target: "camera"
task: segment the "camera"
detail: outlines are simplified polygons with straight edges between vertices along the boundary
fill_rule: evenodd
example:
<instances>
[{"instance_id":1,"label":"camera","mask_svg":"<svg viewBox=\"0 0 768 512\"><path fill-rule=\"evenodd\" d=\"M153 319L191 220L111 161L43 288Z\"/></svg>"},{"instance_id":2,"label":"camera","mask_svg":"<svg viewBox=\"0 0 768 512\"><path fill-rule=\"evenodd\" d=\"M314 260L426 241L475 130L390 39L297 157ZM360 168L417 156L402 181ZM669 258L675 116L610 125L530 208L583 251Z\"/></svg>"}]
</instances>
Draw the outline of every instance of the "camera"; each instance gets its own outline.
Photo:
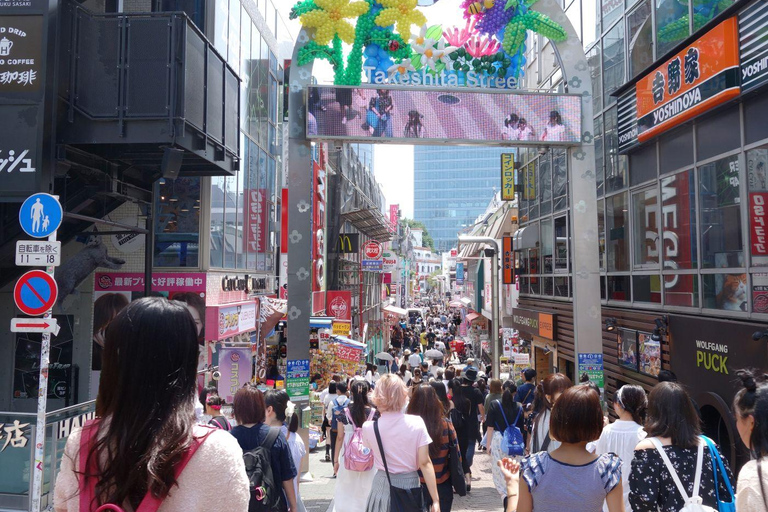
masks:
<instances>
[{"instance_id":1,"label":"camera","mask_svg":"<svg viewBox=\"0 0 768 512\"><path fill-rule=\"evenodd\" d=\"M216 381L220 380L221 376L221 372L217 370L213 372L212 373L212 378L215 382Z\"/></svg>"}]
</instances>

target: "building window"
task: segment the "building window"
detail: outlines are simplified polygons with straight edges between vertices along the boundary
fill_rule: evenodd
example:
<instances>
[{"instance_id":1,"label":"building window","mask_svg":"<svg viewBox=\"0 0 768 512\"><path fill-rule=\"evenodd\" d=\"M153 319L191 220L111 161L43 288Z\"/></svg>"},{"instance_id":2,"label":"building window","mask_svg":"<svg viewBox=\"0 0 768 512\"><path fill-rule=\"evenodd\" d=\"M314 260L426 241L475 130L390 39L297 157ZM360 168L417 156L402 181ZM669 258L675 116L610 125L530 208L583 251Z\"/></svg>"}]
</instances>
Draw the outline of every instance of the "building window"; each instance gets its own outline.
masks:
<instances>
[{"instance_id":1,"label":"building window","mask_svg":"<svg viewBox=\"0 0 768 512\"><path fill-rule=\"evenodd\" d=\"M606 248L605 225L605 201L601 199L597 201L598 232L599 258L599 267L601 271L605 271L605 254Z\"/></svg>"},{"instance_id":2,"label":"building window","mask_svg":"<svg viewBox=\"0 0 768 512\"><path fill-rule=\"evenodd\" d=\"M624 23L618 23L603 37L603 63L604 105L607 106L616 101L616 98L611 96L612 92L625 83L625 68Z\"/></svg>"},{"instance_id":3,"label":"building window","mask_svg":"<svg viewBox=\"0 0 768 512\"><path fill-rule=\"evenodd\" d=\"M663 177L661 181L661 190L662 206L661 223L663 231L662 250L664 270L690 270L698 268L696 225L695 204L695 187L693 171L689 170L674 175ZM669 291L669 279L666 286Z\"/></svg>"},{"instance_id":4,"label":"building window","mask_svg":"<svg viewBox=\"0 0 768 512\"><path fill-rule=\"evenodd\" d=\"M595 131L594 142L596 177L597 193L597 197L602 197L605 192L605 176L603 132L603 127L602 116L598 115L594 120L594 129Z\"/></svg>"},{"instance_id":5,"label":"building window","mask_svg":"<svg viewBox=\"0 0 768 512\"><path fill-rule=\"evenodd\" d=\"M628 168L627 156L618 154L617 113L617 109L614 105L605 115L604 133L605 157L606 193L624 189L627 185L627 166Z\"/></svg>"},{"instance_id":6,"label":"building window","mask_svg":"<svg viewBox=\"0 0 768 512\"><path fill-rule=\"evenodd\" d=\"M607 276L608 290L608 300L617 301L632 301L631 286L631 281L630 276L624 275L619 276Z\"/></svg>"},{"instance_id":7,"label":"building window","mask_svg":"<svg viewBox=\"0 0 768 512\"><path fill-rule=\"evenodd\" d=\"M155 216L154 267L199 267L200 207L200 196L201 178L177 178L176 180L164 179L160 180L156 190Z\"/></svg>"},{"instance_id":8,"label":"building window","mask_svg":"<svg viewBox=\"0 0 768 512\"><path fill-rule=\"evenodd\" d=\"M744 273L735 273L733 274L714 274L702 275L703 306L705 308L741 312L747 311L747 275Z\"/></svg>"},{"instance_id":9,"label":"building window","mask_svg":"<svg viewBox=\"0 0 768 512\"><path fill-rule=\"evenodd\" d=\"M768 148L758 148L746 152L747 172L747 178L749 194L748 208L750 229L750 266L755 267L768 267ZM768 306L765 311L768 312Z\"/></svg>"},{"instance_id":10,"label":"building window","mask_svg":"<svg viewBox=\"0 0 768 512\"><path fill-rule=\"evenodd\" d=\"M547 274L551 274L553 271L553 229L552 218L541 221L541 235L540 242L542 262L542 273Z\"/></svg>"},{"instance_id":11,"label":"building window","mask_svg":"<svg viewBox=\"0 0 768 512\"><path fill-rule=\"evenodd\" d=\"M699 276L688 274L679 274L675 275L664 275L665 291L665 304L670 306L699 307Z\"/></svg>"},{"instance_id":12,"label":"building window","mask_svg":"<svg viewBox=\"0 0 768 512\"><path fill-rule=\"evenodd\" d=\"M570 259L570 255L568 250L569 240L567 225L567 220L565 216L554 218L555 252L555 272L567 272L569 267Z\"/></svg>"},{"instance_id":13,"label":"building window","mask_svg":"<svg viewBox=\"0 0 768 512\"><path fill-rule=\"evenodd\" d=\"M657 0L656 6L657 42L656 54L655 57L659 58L668 52L678 43L690 35L688 15L689 15L688 3L677 0Z\"/></svg>"},{"instance_id":14,"label":"building window","mask_svg":"<svg viewBox=\"0 0 768 512\"><path fill-rule=\"evenodd\" d=\"M592 83L593 92L592 96L594 104L594 113L598 112L602 110L602 102L601 53L601 46L599 40L587 53L588 64L589 66Z\"/></svg>"},{"instance_id":15,"label":"building window","mask_svg":"<svg viewBox=\"0 0 768 512\"><path fill-rule=\"evenodd\" d=\"M627 17L627 26L629 65L629 77L633 78L654 63L653 52L648 50L653 46L652 36L651 5L650 0L643 0Z\"/></svg>"},{"instance_id":16,"label":"building window","mask_svg":"<svg viewBox=\"0 0 768 512\"><path fill-rule=\"evenodd\" d=\"M699 167L699 182L702 264L704 268L735 268L744 266L744 259L741 224L739 170L737 156L730 156ZM702 283L706 292L707 282Z\"/></svg>"},{"instance_id":17,"label":"building window","mask_svg":"<svg viewBox=\"0 0 768 512\"><path fill-rule=\"evenodd\" d=\"M540 186L539 197L541 198L540 207L540 215L544 216L552 212L552 184L551 163L550 159L551 153L549 151L539 159L539 180Z\"/></svg>"},{"instance_id":18,"label":"building window","mask_svg":"<svg viewBox=\"0 0 768 512\"><path fill-rule=\"evenodd\" d=\"M567 207L567 181L568 179L566 157L566 151L562 149L555 149L553 152L553 185L554 207L555 212L563 210Z\"/></svg>"},{"instance_id":19,"label":"building window","mask_svg":"<svg viewBox=\"0 0 768 512\"><path fill-rule=\"evenodd\" d=\"M635 302L643 302L660 304L661 302L660 275L633 275L633 298Z\"/></svg>"},{"instance_id":20,"label":"building window","mask_svg":"<svg viewBox=\"0 0 768 512\"><path fill-rule=\"evenodd\" d=\"M626 193L621 193L606 199L606 227L608 272L629 270L629 260L627 236L626 232L628 228L628 202Z\"/></svg>"},{"instance_id":21,"label":"building window","mask_svg":"<svg viewBox=\"0 0 768 512\"><path fill-rule=\"evenodd\" d=\"M221 176L211 177L211 205L210 212L211 222L210 229L211 233L210 246L210 266L216 268L223 268L224 240L224 218L226 198L226 178Z\"/></svg>"},{"instance_id":22,"label":"building window","mask_svg":"<svg viewBox=\"0 0 768 512\"><path fill-rule=\"evenodd\" d=\"M610 26L614 22L621 17L624 10L624 0L601 0L602 22L602 26L606 28Z\"/></svg>"},{"instance_id":23,"label":"building window","mask_svg":"<svg viewBox=\"0 0 768 512\"><path fill-rule=\"evenodd\" d=\"M634 248L634 268L640 268L657 267L659 262L659 244L658 193L655 186L632 194Z\"/></svg>"}]
</instances>

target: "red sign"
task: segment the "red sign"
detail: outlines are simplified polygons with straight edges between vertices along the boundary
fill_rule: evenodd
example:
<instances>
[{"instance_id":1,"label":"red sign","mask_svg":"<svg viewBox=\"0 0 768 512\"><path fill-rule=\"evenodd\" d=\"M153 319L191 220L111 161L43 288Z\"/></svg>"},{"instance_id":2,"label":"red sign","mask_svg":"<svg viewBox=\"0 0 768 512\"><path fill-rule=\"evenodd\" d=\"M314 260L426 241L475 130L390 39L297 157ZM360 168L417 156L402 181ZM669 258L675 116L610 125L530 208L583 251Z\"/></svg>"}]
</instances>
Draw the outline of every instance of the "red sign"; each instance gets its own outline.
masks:
<instances>
[{"instance_id":1,"label":"red sign","mask_svg":"<svg viewBox=\"0 0 768 512\"><path fill-rule=\"evenodd\" d=\"M332 316L338 320L350 322L351 320L351 291L326 291L326 313L328 316Z\"/></svg>"},{"instance_id":2,"label":"red sign","mask_svg":"<svg viewBox=\"0 0 768 512\"><path fill-rule=\"evenodd\" d=\"M453 258L457 257L457 249L451 249L450 253L450 257Z\"/></svg>"},{"instance_id":3,"label":"red sign","mask_svg":"<svg viewBox=\"0 0 768 512\"><path fill-rule=\"evenodd\" d=\"M749 193L751 247L753 256L763 256L768 255L768 234L766 224L766 205L768 205L768 193L762 192L758 193Z\"/></svg>"},{"instance_id":4,"label":"red sign","mask_svg":"<svg viewBox=\"0 0 768 512\"><path fill-rule=\"evenodd\" d=\"M14 288L14 298L16 305L21 312L30 316L38 316L43 314L50 310L56 302L58 295L58 287L53 277L44 271L38 270L32 270L22 275L17 282Z\"/></svg>"},{"instance_id":5,"label":"red sign","mask_svg":"<svg viewBox=\"0 0 768 512\"><path fill-rule=\"evenodd\" d=\"M397 232L397 228L399 220L399 204L391 204L390 207L390 232Z\"/></svg>"},{"instance_id":6,"label":"red sign","mask_svg":"<svg viewBox=\"0 0 768 512\"><path fill-rule=\"evenodd\" d=\"M693 255L691 240L695 238L695 225L691 219L691 171L666 177L661 179L662 211L661 221L664 231L662 246L662 254L665 270L687 269L694 268ZM665 300L671 305L691 307L696 303L696 288L694 276L672 274L664 276ZM660 290L652 290L652 299L657 300ZM658 246L654 245L652 250L658 254Z\"/></svg>"},{"instance_id":7,"label":"red sign","mask_svg":"<svg viewBox=\"0 0 768 512\"><path fill-rule=\"evenodd\" d=\"M326 185L326 174L324 169L314 160L313 165L314 187L312 224L314 236L312 240L313 254L313 267L312 290L319 291L324 289L325 281L324 257L325 253Z\"/></svg>"},{"instance_id":8,"label":"red sign","mask_svg":"<svg viewBox=\"0 0 768 512\"><path fill-rule=\"evenodd\" d=\"M505 236L503 239L503 247L502 251L503 259L503 263L502 267L503 273L503 284L514 284L514 273L513 264L514 260L512 239L514 238L510 236Z\"/></svg>"},{"instance_id":9,"label":"red sign","mask_svg":"<svg viewBox=\"0 0 768 512\"><path fill-rule=\"evenodd\" d=\"M324 313L326 306L326 297L325 292L321 291L315 291L312 295L312 307L313 315L319 315Z\"/></svg>"},{"instance_id":10,"label":"red sign","mask_svg":"<svg viewBox=\"0 0 768 512\"><path fill-rule=\"evenodd\" d=\"M288 188L282 188L281 193L281 237L280 242L281 254L287 254L288 250Z\"/></svg>"},{"instance_id":11,"label":"red sign","mask_svg":"<svg viewBox=\"0 0 768 512\"><path fill-rule=\"evenodd\" d=\"M364 247L364 254L367 259L371 259L373 260L382 258L383 250L382 245L376 241L369 241Z\"/></svg>"}]
</instances>

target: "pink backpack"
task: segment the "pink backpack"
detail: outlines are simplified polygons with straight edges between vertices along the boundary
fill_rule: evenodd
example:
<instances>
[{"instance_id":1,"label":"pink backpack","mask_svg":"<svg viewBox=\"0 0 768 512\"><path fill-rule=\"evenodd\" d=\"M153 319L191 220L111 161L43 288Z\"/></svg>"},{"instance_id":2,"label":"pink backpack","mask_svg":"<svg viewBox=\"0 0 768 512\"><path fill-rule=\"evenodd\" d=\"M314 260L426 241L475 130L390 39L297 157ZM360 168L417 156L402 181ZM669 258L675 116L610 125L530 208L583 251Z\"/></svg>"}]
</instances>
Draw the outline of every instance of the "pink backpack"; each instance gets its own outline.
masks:
<instances>
[{"instance_id":1,"label":"pink backpack","mask_svg":"<svg viewBox=\"0 0 768 512\"><path fill-rule=\"evenodd\" d=\"M344 457L344 466L347 470L361 472L370 470L373 466L374 460L372 451L363 444L362 427L356 426L349 412L349 408L345 408L344 411L349 423L354 429L353 433L349 441L345 446ZM372 408L366 421L371 421L376 411Z\"/></svg>"}]
</instances>

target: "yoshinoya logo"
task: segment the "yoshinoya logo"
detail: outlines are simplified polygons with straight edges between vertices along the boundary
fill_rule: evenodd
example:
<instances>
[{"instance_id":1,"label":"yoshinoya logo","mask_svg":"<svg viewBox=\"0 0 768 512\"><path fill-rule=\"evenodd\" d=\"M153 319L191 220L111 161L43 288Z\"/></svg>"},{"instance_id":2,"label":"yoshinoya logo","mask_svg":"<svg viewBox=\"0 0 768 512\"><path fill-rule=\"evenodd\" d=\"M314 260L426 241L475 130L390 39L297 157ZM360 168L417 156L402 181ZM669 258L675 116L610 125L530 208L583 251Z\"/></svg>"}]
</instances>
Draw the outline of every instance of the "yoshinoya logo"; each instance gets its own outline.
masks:
<instances>
[{"instance_id":1,"label":"yoshinoya logo","mask_svg":"<svg viewBox=\"0 0 768 512\"><path fill-rule=\"evenodd\" d=\"M768 55L760 60L749 65L741 67L742 76L742 80L746 80L753 77L754 75L761 74L768 69Z\"/></svg>"},{"instance_id":2,"label":"yoshinoya logo","mask_svg":"<svg viewBox=\"0 0 768 512\"><path fill-rule=\"evenodd\" d=\"M238 352L234 352L234 350L230 355L230 360L233 362L238 362L240 358L240 354Z\"/></svg>"},{"instance_id":3,"label":"yoshinoya logo","mask_svg":"<svg viewBox=\"0 0 768 512\"><path fill-rule=\"evenodd\" d=\"M630 130L626 132L619 135L619 144L622 145L632 141L636 139L638 135L638 129L636 124Z\"/></svg>"},{"instance_id":4,"label":"yoshinoya logo","mask_svg":"<svg viewBox=\"0 0 768 512\"><path fill-rule=\"evenodd\" d=\"M702 101L702 96L700 88L696 87L677 98L664 105L653 112L653 126L657 125L666 121L693 107Z\"/></svg>"},{"instance_id":5,"label":"yoshinoya logo","mask_svg":"<svg viewBox=\"0 0 768 512\"><path fill-rule=\"evenodd\" d=\"M346 318L348 310L348 304L344 299L340 297L335 297L331 302L329 307L334 316L338 318Z\"/></svg>"},{"instance_id":6,"label":"yoshinoya logo","mask_svg":"<svg viewBox=\"0 0 768 512\"><path fill-rule=\"evenodd\" d=\"M101 275L98 280L98 284L101 289L109 289L113 286L113 282L111 277L108 275Z\"/></svg>"}]
</instances>

